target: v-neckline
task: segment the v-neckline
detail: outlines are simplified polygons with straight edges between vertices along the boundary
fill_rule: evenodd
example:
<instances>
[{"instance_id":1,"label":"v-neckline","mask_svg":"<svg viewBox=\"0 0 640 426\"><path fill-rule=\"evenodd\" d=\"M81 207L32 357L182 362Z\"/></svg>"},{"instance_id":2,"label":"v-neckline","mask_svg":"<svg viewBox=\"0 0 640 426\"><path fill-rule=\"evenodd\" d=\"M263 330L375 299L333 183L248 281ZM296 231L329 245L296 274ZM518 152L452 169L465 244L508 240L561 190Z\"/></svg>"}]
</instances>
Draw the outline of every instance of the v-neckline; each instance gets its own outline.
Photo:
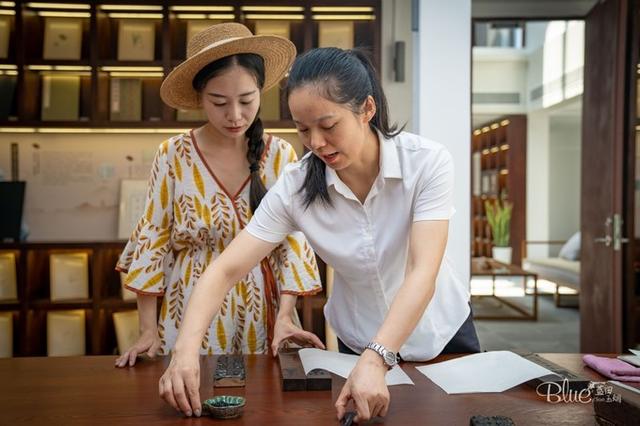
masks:
<instances>
[{"instance_id":1,"label":"v-neckline","mask_svg":"<svg viewBox=\"0 0 640 426\"><path fill-rule=\"evenodd\" d=\"M247 185L251 179L251 174L249 174L240 187L233 195L227 189L220 179L216 175L213 171L200 149L198 144L193 130L190 131L190 136L196 151L200 159L211 176L222 190L232 201L236 199L244 190ZM266 153L269 148L272 136L270 134L260 161L264 159Z\"/></svg>"}]
</instances>

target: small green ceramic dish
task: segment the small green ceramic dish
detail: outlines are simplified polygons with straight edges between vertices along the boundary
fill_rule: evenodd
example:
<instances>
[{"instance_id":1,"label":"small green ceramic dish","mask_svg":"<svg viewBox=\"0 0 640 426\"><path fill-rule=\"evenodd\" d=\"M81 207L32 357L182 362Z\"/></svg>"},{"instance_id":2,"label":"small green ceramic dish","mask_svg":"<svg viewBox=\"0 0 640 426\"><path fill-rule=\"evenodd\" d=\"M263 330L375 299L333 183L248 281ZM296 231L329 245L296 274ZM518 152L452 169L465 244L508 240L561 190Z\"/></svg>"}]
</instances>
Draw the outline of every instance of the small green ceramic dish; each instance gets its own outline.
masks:
<instances>
[{"instance_id":1,"label":"small green ceramic dish","mask_svg":"<svg viewBox=\"0 0 640 426\"><path fill-rule=\"evenodd\" d=\"M215 418L222 419L231 419L239 417L243 414L243 410L245 405L245 398L240 396L234 396L222 395L207 400L203 402L203 412Z\"/></svg>"}]
</instances>

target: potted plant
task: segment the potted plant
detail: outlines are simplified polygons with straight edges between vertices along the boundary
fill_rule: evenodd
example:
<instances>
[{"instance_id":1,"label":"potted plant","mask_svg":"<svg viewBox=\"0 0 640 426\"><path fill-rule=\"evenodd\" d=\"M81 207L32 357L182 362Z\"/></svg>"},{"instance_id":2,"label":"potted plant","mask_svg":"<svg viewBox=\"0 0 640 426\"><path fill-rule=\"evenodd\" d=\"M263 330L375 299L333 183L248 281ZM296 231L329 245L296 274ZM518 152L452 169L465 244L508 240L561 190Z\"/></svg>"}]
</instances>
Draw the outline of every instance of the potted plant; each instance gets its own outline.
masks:
<instances>
[{"instance_id":1,"label":"potted plant","mask_svg":"<svg viewBox=\"0 0 640 426\"><path fill-rule=\"evenodd\" d=\"M494 246L492 250L493 259L506 264L511 264L512 253L512 249L509 245L510 235L510 225L513 203L503 199L494 201L486 200L485 204L486 215L491 229Z\"/></svg>"}]
</instances>

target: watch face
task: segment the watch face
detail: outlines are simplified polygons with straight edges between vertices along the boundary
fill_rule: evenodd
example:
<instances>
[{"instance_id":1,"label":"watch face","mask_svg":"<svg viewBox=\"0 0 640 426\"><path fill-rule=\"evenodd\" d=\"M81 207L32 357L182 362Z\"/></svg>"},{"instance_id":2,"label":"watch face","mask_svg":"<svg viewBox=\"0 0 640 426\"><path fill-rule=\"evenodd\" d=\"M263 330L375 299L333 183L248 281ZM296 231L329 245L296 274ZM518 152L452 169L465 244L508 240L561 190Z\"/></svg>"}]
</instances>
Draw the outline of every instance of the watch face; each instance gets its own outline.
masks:
<instances>
[{"instance_id":1,"label":"watch face","mask_svg":"<svg viewBox=\"0 0 640 426\"><path fill-rule=\"evenodd\" d=\"M389 366L393 366L397 364L396 354L392 352L388 351L387 351L384 356L385 363Z\"/></svg>"}]
</instances>

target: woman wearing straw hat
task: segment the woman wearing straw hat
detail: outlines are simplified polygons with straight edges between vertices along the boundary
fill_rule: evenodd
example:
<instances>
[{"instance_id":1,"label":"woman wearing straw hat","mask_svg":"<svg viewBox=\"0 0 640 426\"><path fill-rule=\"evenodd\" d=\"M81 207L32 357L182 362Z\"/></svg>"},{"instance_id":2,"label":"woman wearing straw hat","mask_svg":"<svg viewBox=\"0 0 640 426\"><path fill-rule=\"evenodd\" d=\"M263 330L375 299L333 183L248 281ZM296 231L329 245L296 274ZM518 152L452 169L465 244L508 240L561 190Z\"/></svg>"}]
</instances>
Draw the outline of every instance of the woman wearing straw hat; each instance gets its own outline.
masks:
<instances>
[{"instance_id":1,"label":"woman wearing straw hat","mask_svg":"<svg viewBox=\"0 0 640 426\"><path fill-rule=\"evenodd\" d=\"M126 272L125 287L137 293L141 333L139 340L116 360L116 367L133 366L137 355L145 353L152 357L159 351L167 355L174 346L187 304L196 283L207 265L219 256L249 221L268 188L273 185L287 164L296 161L296 153L286 141L264 134L259 112L261 91L273 86L284 76L295 56L295 47L289 40L275 36L255 36L242 24L228 23L213 26L197 34L189 41L186 60L175 68L162 83L161 96L164 102L177 109L203 109L209 121L201 127L169 139L160 145L152 168L145 211L118 262L117 269ZM208 326L199 345L199 353L262 353L268 350L269 341L290 338L301 343L323 346L318 337L293 326L296 296L318 293L321 289L314 253L301 233L293 233L246 274L235 278L235 290L225 296L217 314ZM156 312L156 297L163 297L158 322Z\"/></svg>"},{"instance_id":2,"label":"woman wearing straw hat","mask_svg":"<svg viewBox=\"0 0 640 426\"><path fill-rule=\"evenodd\" d=\"M399 130L389 122L387 102L373 65L361 51L325 48L311 50L295 59L287 81L288 104L302 142L311 151L299 162L290 165L265 197L249 223L222 255L203 273L184 320L170 364L159 382L159 393L170 404L188 415L199 414L199 361L194 351L207 323L217 310L236 277L240 276L292 231L303 231L318 254L334 268L334 289L323 312L337 335L340 351L360 355L335 403L337 417L342 418L351 399L357 411L356 422L387 414L390 398L384 374L400 360L425 362L443 353L479 352L479 346L470 311L468 286L457 275L455 266L445 253L450 219L454 212L453 203L454 174L452 156L442 144Z\"/></svg>"}]
</instances>

